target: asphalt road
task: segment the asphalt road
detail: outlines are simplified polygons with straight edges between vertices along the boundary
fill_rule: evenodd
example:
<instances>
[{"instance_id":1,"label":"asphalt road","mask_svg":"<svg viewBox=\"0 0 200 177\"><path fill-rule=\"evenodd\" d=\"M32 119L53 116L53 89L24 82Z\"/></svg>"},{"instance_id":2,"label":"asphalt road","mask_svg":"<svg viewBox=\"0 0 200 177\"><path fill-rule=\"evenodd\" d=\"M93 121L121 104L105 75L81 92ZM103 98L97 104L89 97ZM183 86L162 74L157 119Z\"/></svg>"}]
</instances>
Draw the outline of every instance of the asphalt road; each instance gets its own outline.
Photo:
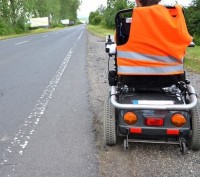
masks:
<instances>
[{"instance_id":1,"label":"asphalt road","mask_svg":"<svg viewBox=\"0 0 200 177\"><path fill-rule=\"evenodd\" d=\"M88 95L88 82L86 74L86 49L87 39L85 25L68 28L64 30L0 41L0 177L62 177L98 176L98 167L95 155L94 139L92 121L92 115L89 110Z\"/></svg>"}]
</instances>

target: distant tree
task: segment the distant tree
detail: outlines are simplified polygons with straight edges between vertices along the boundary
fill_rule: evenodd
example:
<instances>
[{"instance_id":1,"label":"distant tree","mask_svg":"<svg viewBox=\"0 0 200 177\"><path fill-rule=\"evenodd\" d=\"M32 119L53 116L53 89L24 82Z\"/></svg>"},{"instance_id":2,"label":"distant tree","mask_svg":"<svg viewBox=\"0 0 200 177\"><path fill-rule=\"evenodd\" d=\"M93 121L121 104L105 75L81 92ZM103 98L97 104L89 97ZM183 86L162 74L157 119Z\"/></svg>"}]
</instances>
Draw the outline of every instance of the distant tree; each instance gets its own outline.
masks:
<instances>
[{"instance_id":1,"label":"distant tree","mask_svg":"<svg viewBox=\"0 0 200 177\"><path fill-rule=\"evenodd\" d=\"M107 7L104 14L105 26L109 28L114 28L115 26L115 19L116 13L120 10L134 7L134 3L130 3L132 2L128 0L108 0L107 5Z\"/></svg>"},{"instance_id":2,"label":"distant tree","mask_svg":"<svg viewBox=\"0 0 200 177\"><path fill-rule=\"evenodd\" d=\"M128 0L107 0L107 7L101 6L94 12L91 12L89 18L89 23L92 24L100 24L104 26L105 27L110 28L114 28L115 26L115 19L116 13L120 10L134 7L134 3Z\"/></svg>"},{"instance_id":3,"label":"distant tree","mask_svg":"<svg viewBox=\"0 0 200 177\"><path fill-rule=\"evenodd\" d=\"M1 3L0 10L0 15L4 20L8 20L10 15L8 14L10 14L9 9L8 0L0 0L0 5Z\"/></svg>"},{"instance_id":4,"label":"distant tree","mask_svg":"<svg viewBox=\"0 0 200 177\"><path fill-rule=\"evenodd\" d=\"M59 13L60 19L68 19L76 21L77 19L77 11L81 3L79 0L59 0L60 2L60 9Z\"/></svg>"},{"instance_id":5,"label":"distant tree","mask_svg":"<svg viewBox=\"0 0 200 177\"><path fill-rule=\"evenodd\" d=\"M30 18L31 17L51 17L53 22L57 23L58 22L62 19L68 19L76 21L77 17L77 9L79 8L80 4L80 0L0 0L0 35L4 35L7 30L7 33L17 32L18 33L22 32L27 29L26 27L27 22Z\"/></svg>"},{"instance_id":6,"label":"distant tree","mask_svg":"<svg viewBox=\"0 0 200 177\"><path fill-rule=\"evenodd\" d=\"M98 10L94 12L92 12L90 13L89 18L89 23L93 25L99 25L100 24L102 19L102 15L100 14Z\"/></svg>"}]
</instances>

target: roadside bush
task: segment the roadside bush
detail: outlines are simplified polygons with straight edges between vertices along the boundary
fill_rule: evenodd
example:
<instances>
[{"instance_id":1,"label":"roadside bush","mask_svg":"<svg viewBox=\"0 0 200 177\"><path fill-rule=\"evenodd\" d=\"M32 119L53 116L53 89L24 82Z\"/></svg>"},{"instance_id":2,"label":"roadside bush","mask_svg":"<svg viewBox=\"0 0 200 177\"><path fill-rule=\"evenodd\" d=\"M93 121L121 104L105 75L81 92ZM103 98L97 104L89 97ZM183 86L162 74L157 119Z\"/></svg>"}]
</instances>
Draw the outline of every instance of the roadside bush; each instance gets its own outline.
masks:
<instances>
[{"instance_id":1,"label":"roadside bush","mask_svg":"<svg viewBox=\"0 0 200 177\"><path fill-rule=\"evenodd\" d=\"M104 23L103 21L104 26L108 28L113 29L115 28L115 17L118 11L124 9L132 8L134 7L134 3L130 1L126 0L117 0L113 1L108 1L108 5L104 12L103 18L104 16Z\"/></svg>"},{"instance_id":2,"label":"roadside bush","mask_svg":"<svg viewBox=\"0 0 200 177\"><path fill-rule=\"evenodd\" d=\"M94 11L96 12L91 12L89 16L89 23L93 25L99 25L101 23L102 17L102 16L99 11Z\"/></svg>"},{"instance_id":3,"label":"roadside bush","mask_svg":"<svg viewBox=\"0 0 200 177\"><path fill-rule=\"evenodd\" d=\"M102 17L99 15L94 17L92 22L94 26L95 25L99 25L101 23Z\"/></svg>"},{"instance_id":4,"label":"roadside bush","mask_svg":"<svg viewBox=\"0 0 200 177\"><path fill-rule=\"evenodd\" d=\"M1 17L0 19L0 34L1 36L10 34L11 32L12 34L12 29L10 25L5 22Z\"/></svg>"},{"instance_id":5,"label":"roadside bush","mask_svg":"<svg viewBox=\"0 0 200 177\"><path fill-rule=\"evenodd\" d=\"M17 25L17 26L14 27L14 32L17 34L23 33L24 31L24 29Z\"/></svg>"},{"instance_id":6,"label":"roadside bush","mask_svg":"<svg viewBox=\"0 0 200 177\"><path fill-rule=\"evenodd\" d=\"M50 27L50 28L63 27L65 26L61 23L51 22Z\"/></svg>"},{"instance_id":7,"label":"roadside bush","mask_svg":"<svg viewBox=\"0 0 200 177\"><path fill-rule=\"evenodd\" d=\"M13 29L14 27L14 31L17 35L18 34L22 33L28 30L27 26L28 27L29 26L25 25L25 20L22 18L20 19L15 23Z\"/></svg>"},{"instance_id":8,"label":"roadside bush","mask_svg":"<svg viewBox=\"0 0 200 177\"><path fill-rule=\"evenodd\" d=\"M200 35L193 34L195 35L193 36L195 44L200 46Z\"/></svg>"},{"instance_id":9,"label":"roadside bush","mask_svg":"<svg viewBox=\"0 0 200 177\"><path fill-rule=\"evenodd\" d=\"M104 24L105 22L105 27L112 29L116 28L115 27L115 18L117 11L115 11L112 9L108 9L105 11L104 18L105 16Z\"/></svg>"},{"instance_id":10,"label":"roadside bush","mask_svg":"<svg viewBox=\"0 0 200 177\"><path fill-rule=\"evenodd\" d=\"M105 19L102 19L100 25L100 26L105 27L106 26L106 22Z\"/></svg>"},{"instance_id":11,"label":"roadside bush","mask_svg":"<svg viewBox=\"0 0 200 177\"><path fill-rule=\"evenodd\" d=\"M193 2L192 6L189 7L185 9L185 16L186 20L189 33L193 36L195 44L198 45L200 45L200 17L199 19L200 15L200 2L199 0L197 1L193 1Z\"/></svg>"},{"instance_id":12,"label":"roadside bush","mask_svg":"<svg viewBox=\"0 0 200 177\"><path fill-rule=\"evenodd\" d=\"M83 24L83 22L77 21L76 23L77 25L82 24Z\"/></svg>"}]
</instances>

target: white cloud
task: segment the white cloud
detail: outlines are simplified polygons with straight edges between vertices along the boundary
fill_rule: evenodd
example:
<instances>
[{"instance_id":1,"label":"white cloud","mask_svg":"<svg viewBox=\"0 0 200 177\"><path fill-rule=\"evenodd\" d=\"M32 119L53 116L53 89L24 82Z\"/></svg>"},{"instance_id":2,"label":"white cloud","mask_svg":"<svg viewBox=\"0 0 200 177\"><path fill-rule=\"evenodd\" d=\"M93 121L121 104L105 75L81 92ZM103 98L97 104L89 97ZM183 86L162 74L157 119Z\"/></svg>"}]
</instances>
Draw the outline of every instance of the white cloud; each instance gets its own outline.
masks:
<instances>
[{"instance_id":1,"label":"white cloud","mask_svg":"<svg viewBox=\"0 0 200 177\"><path fill-rule=\"evenodd\" d=\"M84 17L88 17L91 11L96 11L101 4L105 6L107 5L107 0L82 0L82 3L80 7L80 10L78 10L78 18Z\"/></svg>"}]
</instances>

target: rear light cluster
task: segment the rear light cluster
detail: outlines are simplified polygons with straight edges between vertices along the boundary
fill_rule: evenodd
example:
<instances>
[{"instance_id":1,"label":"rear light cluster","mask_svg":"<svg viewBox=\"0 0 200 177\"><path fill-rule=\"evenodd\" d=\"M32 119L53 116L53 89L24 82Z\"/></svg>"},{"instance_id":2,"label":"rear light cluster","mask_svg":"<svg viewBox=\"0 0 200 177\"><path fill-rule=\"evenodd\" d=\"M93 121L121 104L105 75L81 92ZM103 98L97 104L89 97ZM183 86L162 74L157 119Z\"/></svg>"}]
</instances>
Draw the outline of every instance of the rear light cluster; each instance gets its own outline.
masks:
<instances>
[{"instance_id":1,"label":"rear light cluster","mask_svg":"<svg viewBox=\"0 0 200 177\"><path fill-rule=\"evenodd\" d=\"M182 114L178 113L174 114L171 118L171 121L174 126L177 127L181 127L186 123L186 119Z\"/></svg>"},{"instance_id":2,"label":"rear light cluster","mask_svg":"<svg viewBox=\"0 0 200 177\"><path fill-rule=\"evenodd\" d=\"M130 125L134 125L137 121L138 119L135 113L131 112L127 112L126 114L125 112L124 118L124 122L125 120L126 124Z\"/></svg>"},{"instance_id":3,"label":"rear light cluster","mask_svg":"<svg viewBox=\"0 0 200 177\"><path fill-rule=\"evenodd\" d=\"M142 128L136 127L132 127L134 128L130 128L129 131L131 134L142 134ZM179 135L180 134L180 130L178 129L167 129L166 132L167 135Z\"/></svg>"},{"instance_id":4,"label":"rear light cluster","mask_svg":"<svg viewBox=\"0 0 200 177\"><path fill-rule=\"evenodd\" d=\"M162 118L145 118L145 124L149 126L163 126L164 124L164 119Z\"/></svg>"},{"instance_id":5,"label":"rear light cluster","mask_svg":"<svg viewBox=\"0 0 200 177\"><path fill-rule=\"evenodd\" d=\"M186 124L186 118L184 117L185 116L179 113L176 113L171 116L171 123L176 127L181 127ZM152 117L146 117L145 120L145 125L150 126L163 126L164 124L164 118ZM124 115L124 120L127 125L133 125L137 123L138 119L137 115L133 112L126 112Z\"/></svg>"},{"instance_id":6,"label":"rear light cluster","mask_svg":"<svg viewBox=\"0 0 200 177\"><path fill-rule=\"evenodd\" d=\"M135 134L141 134L142 132L142 128L134 127L135 128L130 128L129 132L130 130L130 133Z\"/></svg>"},{"instance_id":7,"label":"rear light cluster","mask_svg":"<svg viewBox=\"0 0 200 177\"><path fill-rule=\"evenodd\" d=\"M167 133L166 131L167 135L179 135L180 132L179 129L167 129Z\"/></svg>"}]
</instances>

